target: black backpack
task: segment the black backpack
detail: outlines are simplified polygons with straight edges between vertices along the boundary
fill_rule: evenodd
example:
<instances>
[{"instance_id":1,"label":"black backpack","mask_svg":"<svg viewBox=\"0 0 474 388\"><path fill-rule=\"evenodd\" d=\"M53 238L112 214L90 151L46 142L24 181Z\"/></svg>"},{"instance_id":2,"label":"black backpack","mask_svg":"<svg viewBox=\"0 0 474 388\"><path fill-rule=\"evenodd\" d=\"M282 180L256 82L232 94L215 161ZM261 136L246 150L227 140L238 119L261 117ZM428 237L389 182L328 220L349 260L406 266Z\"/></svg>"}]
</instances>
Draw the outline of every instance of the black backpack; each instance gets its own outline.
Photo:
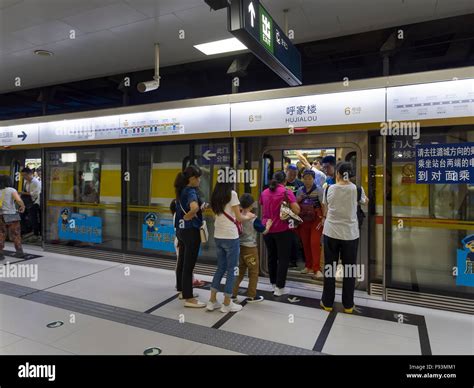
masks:
<instances>
[{"instance_id":1,"label":"black backpack","mask_svg":"<svg viewBox=\"0 0 474 388\"><path fill-rule=\"evenodd\" d=\"M356 186L357 190L357 216L359 227L360 228L362 228L363 223L366 216L359 203L361 199L362 192L362 188L360 186ZM327 200L327 195L330 184L326 188L325 192L326 202Z\"/></svg>"},{"instance_id":2,"label":"black backpack","mask_svg":"<svg viewBox=\"0 0 474 388\"><path fill-rule=\"evenodd\" d=\"M357 216L358 220L359 228L362 228L363 223L366 216L359 203L361 199L362 192L362 188L359 186L357 186Z\"/></svg>"}]
</instances>

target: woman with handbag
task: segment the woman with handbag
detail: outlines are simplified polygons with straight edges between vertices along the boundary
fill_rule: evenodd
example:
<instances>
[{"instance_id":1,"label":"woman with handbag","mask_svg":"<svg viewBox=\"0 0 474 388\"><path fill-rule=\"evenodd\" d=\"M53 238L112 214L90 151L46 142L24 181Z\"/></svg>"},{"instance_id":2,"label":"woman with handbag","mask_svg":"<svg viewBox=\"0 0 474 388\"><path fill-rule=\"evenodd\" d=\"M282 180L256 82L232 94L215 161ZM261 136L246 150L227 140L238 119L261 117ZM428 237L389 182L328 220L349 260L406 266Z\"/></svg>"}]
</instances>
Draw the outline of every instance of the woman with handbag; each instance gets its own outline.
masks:
<instances>
[{"instance_id":1,"label":"woman with handbag","mask_svg":"<svg viewBox=\"0 0 474 388\"><path fill-rule=\"evenodd\" d=\"M12 186L11 178L6 175L0 175L0 260L4 259L3 249L7 233L9 234L9 238L14 244L16 252L15 257L23 258L24 256L21 241L21 235L20 216L15 206L15 201L18 205L20 214L25 211L25 206L18 193Z\"/></svg>"},{"instance_id":2,"label":"woman with handbag","mask_svg":"<svg viewBox=\"0 0 474 388\"><path fill-rule=\"evenodd\" d=\"M307 168L303 173L303 180L304 186L297 190L297 201L301 209L299 216L302 218L303 222L298 228L300 237L303 244L305 259L305 269L300 272L303 274L316 274L316 278L323 278L320 268L321 249L320 244L322 232L322 214L321 205L318 192L318 188L315 182L315 172Z\"/></svg>"},{"instance_id":3,"label":"woman with handbag","mask_svg":"<svg viewBox=\"0 0 474 388\"><path fill-rule=\"evenodd\" d=\"M204 308L206 304L196 299L197 295L193 295L193 272L197 259L202 239L201 235L205 227L201 207L203 203L200 198L198 190L202 173L199 167L190 165L182 172L177 175L174 185L176 194L176 207L175 224L176 234L179 244L179 257L176 272L176 283L178 292L180 292L180 299L185 299L184 306L192 308Z\"/></svg>"},{"instance_id":4,"label":"woman with handbag","mask_svg":"<svg viewBox=\"0 0 474 388\"><path fill-rule=\"evenodd\" d=\"M294 237L292 229L296 228L301 219L297 216L300 210L293 192L286 189L284 185L286 178L284 171L279 171L274 174L273 178L270 182L269 187L262 192L259 201L262 207L262 223L265 225L268 219L272 219L272 225L268 233L264 237L265 244L268 252L268 261L270 281L274 289L274 296L281 296L291 291L285 287L291 252Z\"/></svg>"},{"instance_id":5,"label":"woman with handbag","mask_svg":"<svg viewBox=\"0 0 474 388\"><path fill-rule=\"evenodd\" d=\"M237 194L233 189L234 183L217 182L211 197L211 207L216 216L214 226L214 239L216 244L217 260L217 268L212 281L210 298L207 304L207 310L212 311L220 307L220 311L224 313L241 311L242 306L235 303L231 300L232 296L235 277L238 267L240 247L240 241L239 236L242 232L242 222L256 217L252 214L242 215L240 211L240 202ZM224 292L224 302L222 306L217 302L217 296L224 273L226 276L226 282Z\"/></svg>"}]
</instances>

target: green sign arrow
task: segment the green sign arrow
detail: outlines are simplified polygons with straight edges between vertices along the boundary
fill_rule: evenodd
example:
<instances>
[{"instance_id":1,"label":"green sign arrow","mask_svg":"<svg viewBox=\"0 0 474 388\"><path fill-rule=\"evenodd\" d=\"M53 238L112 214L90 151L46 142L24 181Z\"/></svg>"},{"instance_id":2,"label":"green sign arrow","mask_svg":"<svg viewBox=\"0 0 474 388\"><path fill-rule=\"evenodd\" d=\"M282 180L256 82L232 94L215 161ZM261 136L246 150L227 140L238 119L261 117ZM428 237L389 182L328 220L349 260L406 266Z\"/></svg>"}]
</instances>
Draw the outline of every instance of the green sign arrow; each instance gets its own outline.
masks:
<instances>
[{"instance_id":1,"label":"green sign arrow","mask_svg":"<svg viewBox=\"0 0 474 388\"><path fill-rule=\"evenodd\" d=\"M270 53L274 54L273 31L273 20L266 10L259 4L260 14L260 42Z\"/></svg>"}]
</instances>

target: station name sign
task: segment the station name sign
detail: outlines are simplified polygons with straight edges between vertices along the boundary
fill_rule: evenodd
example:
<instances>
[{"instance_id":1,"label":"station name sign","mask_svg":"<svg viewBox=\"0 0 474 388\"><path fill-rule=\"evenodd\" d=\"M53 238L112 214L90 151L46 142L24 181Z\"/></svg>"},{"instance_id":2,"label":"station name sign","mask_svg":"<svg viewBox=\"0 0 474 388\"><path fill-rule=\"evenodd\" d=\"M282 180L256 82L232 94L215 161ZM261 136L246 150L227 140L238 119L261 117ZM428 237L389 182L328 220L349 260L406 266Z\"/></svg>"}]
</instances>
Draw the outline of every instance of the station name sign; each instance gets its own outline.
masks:
<instances>
[{"instance_id":1,"label":"station name sign","mask_svg":"<svg viewBox=\"0 0 474 388\"><path fill-rule=\"evenodd\" d=\"M291 42L283 31L277 24L258 0L233 0L231 4L228 8L228 30L261 60L291 86L302 85L301 56L298 50Z\"/></svg>"}]
</instances>

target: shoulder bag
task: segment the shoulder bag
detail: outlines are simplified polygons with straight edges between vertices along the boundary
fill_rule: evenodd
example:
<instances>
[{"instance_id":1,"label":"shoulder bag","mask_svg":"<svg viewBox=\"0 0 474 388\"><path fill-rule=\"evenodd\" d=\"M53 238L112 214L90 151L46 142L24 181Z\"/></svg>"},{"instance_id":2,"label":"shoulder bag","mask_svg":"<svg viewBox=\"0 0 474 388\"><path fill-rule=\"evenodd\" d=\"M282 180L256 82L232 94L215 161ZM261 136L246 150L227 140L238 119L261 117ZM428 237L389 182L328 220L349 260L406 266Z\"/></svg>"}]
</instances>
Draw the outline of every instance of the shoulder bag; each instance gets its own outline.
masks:
<instances>
[{"instance_id":1,"label":"shoulder bag","mask_svg":"<svg viewBox=\"0 0 474 388\"><path fill-rule=\"evenodd\" d=\"M237 220L224 211L223 213L227 219L228 219L236 225L238 231L239 237L243 232L243 227L242 223Z\"/></svg>"},{"instance_id":2,"label":"shoulder bag","mask_svg":"<svg viewBox=\"0 0 474 388\"><path fill-rule=\"evenodd\" d=\"M209 232L208 230L206 221L203 219L200 228L199 227L200 233L201 243L207 243L209 240ZM186 216L187 213L182 206L180 202L179 203L179 205Z\"/></svg>"},{"instance_id":3,"label":"shoulder bag","mask_svg":"<svg viewBox=\"0 0 474 388\"><path fill-rule=\"evenodd\" d=\"M295 228L300 225L303 221L299 216L294 213L291 209L287 192L287 190L285 190L284 198L280 206L280 219L288 223L293 223L293 228Z\"/></svg>"}]
</instances>

